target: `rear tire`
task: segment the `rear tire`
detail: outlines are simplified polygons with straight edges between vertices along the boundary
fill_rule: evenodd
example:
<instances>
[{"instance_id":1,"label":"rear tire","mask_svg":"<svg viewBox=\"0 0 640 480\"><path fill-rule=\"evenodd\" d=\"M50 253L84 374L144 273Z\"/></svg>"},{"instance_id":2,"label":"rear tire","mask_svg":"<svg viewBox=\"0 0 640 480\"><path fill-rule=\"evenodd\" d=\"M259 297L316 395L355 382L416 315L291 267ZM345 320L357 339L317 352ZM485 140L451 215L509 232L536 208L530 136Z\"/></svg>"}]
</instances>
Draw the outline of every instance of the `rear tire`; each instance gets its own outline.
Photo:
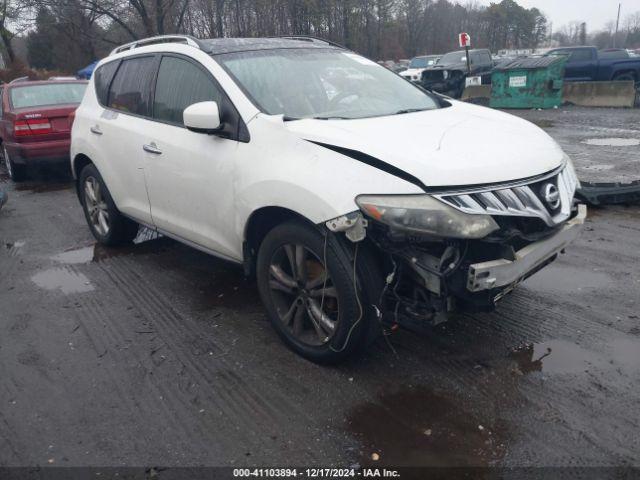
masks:
<instances>
[{"instance_id":1,"label":"rear tire","mask_svg":"<svg viewBox=\"0 0 640 480\"><path fill-rule=\"evenodd\" d=\"M345 245L337 236L329 232L324 233L315 227L296 220L275 226L262 241L258 254L256 275L259 292L273 327L289 348L305 358L320 364L335 364L360 351L370 335L370 322L377 322L377 318L372 318L373 302L377 303L375 293L366 288L368 282L361 281L361 268L356 269L354 283L354 259L349 245Z\"/></svg>"},{"instance_id":2,"label":"rear tire","mask_svg":"<svg viewBox=\"0 0 640 480\"><path fill-rule=\"evenodd\" d=\"M10 177L12 181L17 182L22 181L26 179L26 165L22 165L16 164L11 159L9 154L5 146L3 146L3 155L5 166Z\"/></svg>"},{"instance_id":3,"label":"rear tire","mask_svg":"<svg viewBox=\"0 0 640 480\"><path fill-rule=\"evenodd\" d=\"M136 237L138 230L138 224L124 216L119 212L103 179L97 169L92 163L83 168L79 177L79 194L87 222L93 235L99 243L109 246L115 246L129 243Z\"/></svg>"}]
</instances>

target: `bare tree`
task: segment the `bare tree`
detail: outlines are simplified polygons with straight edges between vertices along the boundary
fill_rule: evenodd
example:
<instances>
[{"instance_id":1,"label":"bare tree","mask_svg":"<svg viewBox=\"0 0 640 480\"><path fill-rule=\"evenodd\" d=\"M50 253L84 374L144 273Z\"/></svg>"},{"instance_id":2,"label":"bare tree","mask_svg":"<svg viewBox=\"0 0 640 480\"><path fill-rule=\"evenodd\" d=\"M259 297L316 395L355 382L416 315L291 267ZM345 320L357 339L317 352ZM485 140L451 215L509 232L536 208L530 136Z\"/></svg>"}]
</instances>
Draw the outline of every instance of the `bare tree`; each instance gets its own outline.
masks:
<instances>
[{"instance_id":1,"label":"bare tree","mask_svg":"<svg viewBox=\"0 0 640 480\"><path fill-rule=\"evenodd\" d=\"M314 35L330 39L376 59L398 58L428 53L443 53L457 48L457 34L465 30L473 36L475 46L496 49L510 47L535 47L544 40L546 33L546 18L536 9L524 9L514 0L502 0L485 8L476 0L470 0L465 4L451 0L12 0L19 3L31 2L32 16L46 8L48 14L40 17L54 23L66 41L68 54L66 59L55 57L54 62L60 69L74 65L71 53L81 51L82 57L103 55L109 46L148 36L172 33L187 33L201 37L301 35ZM28 35L43 34L37 25ZM82 48L74 47L73 42L83 44ZM5 5L13 5L11 0L5 0Z\"/></svg>"}]
</instances>

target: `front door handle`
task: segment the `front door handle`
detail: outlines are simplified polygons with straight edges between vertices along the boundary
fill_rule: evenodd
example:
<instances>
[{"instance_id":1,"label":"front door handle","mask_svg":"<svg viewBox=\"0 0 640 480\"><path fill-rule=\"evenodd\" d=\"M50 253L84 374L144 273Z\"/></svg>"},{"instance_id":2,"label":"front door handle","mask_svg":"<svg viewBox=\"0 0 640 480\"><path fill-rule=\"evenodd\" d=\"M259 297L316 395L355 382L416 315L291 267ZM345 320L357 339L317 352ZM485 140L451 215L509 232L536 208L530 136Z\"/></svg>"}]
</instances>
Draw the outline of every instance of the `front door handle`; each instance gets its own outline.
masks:
<instances>
[{"instance_id":1,"label":"front door handle","mask_svg":"<svg viewBox=\"0 0 640 480\"><path fill-rule=\"evenodd\" d=\"M103 133L99 127L100 126L96 125L91 127L90 126L90 131L95 134L98 135L102 135Z\"/></svg>"},{"instance_id":2,"label":"front door handle","mask_svg":"<svg viewBox=\"0 0 640 480\"><path fill-rule=\"evenodd\" d=\"M147 144L143 145L143 150L149 153L158 155L163 153L162 152L157 146L154 141L149 144Z\"/></svg>"}]
</instances>

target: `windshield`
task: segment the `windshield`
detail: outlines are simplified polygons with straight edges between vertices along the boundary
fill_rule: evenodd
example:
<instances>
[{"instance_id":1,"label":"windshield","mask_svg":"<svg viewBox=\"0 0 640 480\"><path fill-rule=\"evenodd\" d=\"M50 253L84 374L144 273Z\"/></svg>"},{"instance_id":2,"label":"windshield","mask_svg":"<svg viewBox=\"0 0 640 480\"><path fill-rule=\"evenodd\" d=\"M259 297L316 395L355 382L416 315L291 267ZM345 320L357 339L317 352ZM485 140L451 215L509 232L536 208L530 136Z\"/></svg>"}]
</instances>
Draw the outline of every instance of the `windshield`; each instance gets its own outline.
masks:
<instances>
[{"instance_id":1,"label":"windshield","mask_svg":"<svg viewBox=\"0 0 640 480\"><path fill-rule=\"evenodd\" d=\"M453 64L466 63L466 56L465 52L451 52L446 54L442 57L438 63L439 65L443 64L448 65Z\"/></svg>"},{"instance_id":2,"label":"windshield","mask_svg":"<svg viewBox=\"0 0 640 480\"><path fill-rule=\"evenodd\" d=\"M435 58L418 57L413 59L409 65L409 68L425 68L429 67L435 63L437 63L436 62Z\"/></svg>"},{"instance_id":3,"label":"windshield","mask_svg":"<svg viewBox=\"0 0 640 480\"><path fill-rule=\"evenodd\" d=\"M271 115L283 114L287 119L313 118L328 119L353 119L380 116L439 108L436 100L426 93L387 69L354 53L330 49L285 49L241 52L221 55L216 57L260 109Z\"/></svg>"},{"instance_id":4,"label":"windshield","mask_svg":"<svg viewBox=\"0 0 640 480\"><path fill-rule=\"evenodd\" d=\"M557 51L552 51L547 53L545 56L566 56L570 55L570 52L565 50L555 50Z\"/></svg>"},{"instance_id":5,"label":"windshield","mask_svg":"<svg viewBox=\"0 0 640 480\"><path fill-rule=\"evenodd\" d=\"M14 108L20 108L67 104L80 103L84 94L87 84L83 83L70 83L50 84L30 85L11 88L11 103Z\"/></svg>"}]
</instances>

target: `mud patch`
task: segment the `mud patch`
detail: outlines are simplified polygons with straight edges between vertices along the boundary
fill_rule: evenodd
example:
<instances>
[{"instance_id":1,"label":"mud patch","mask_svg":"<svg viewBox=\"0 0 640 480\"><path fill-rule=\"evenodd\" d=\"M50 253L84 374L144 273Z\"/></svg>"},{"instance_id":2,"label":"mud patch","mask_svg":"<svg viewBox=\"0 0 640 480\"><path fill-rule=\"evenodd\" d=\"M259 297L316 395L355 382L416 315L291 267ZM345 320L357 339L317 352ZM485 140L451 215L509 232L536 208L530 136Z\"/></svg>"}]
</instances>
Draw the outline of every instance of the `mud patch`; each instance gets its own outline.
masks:
<instances>
[{"instance_id":1,"label":"mud patch","mask_svg":"<svg viewBox=\"0 0 640 480\"><path fill-rule=\"evenodd\" d=\"M356 407L349 413L347 421L349 429L362 445L361 465L366 466L380 466L385 465L442 467L446 466L477 467L493 465L505 455L507 441L507 430L503 421L495 419L495 411L484 415L474 411L462 401L425 388L415 388L389 394L381 394L376 403L366 403Z\"/></svg>"},{"instance_id":2,"label":"mud patch","mask_svg":"<svg viewBox=\"0 0 640 480\"><path fill-rule=\"evenodd\" d=\"M65 268L54 268L38 273L30 278L38 286L47 290L61 290L63 294L82 293L95 290L87 277L83 274L71 271Z\"/></svg>"},{"instance_id":3,"label":"mud patch","mask_svg":"<svg viewBox=\"0 0 640 480\"><path fill-rule=\"evenodd\" d=\"M257 290L257 286L246 279L241 268L229 265L228 268L218 270L199 279L196 287L199 294L199 309L207 311L215 307L237 308L246 307L248 308L253 307L260 308L261 304Z\"/></svg>"},{"instance_id":4,"label":"mud patch","mask_svg":"<svg viewBox=\"0 0 640 480\"><path fill-rule=\"evenodd\" d=\"M611 170L615 168L615 165L607 164L594 164L596 165L591 165L583 166L582 169L583 170L593 171L598 172Z\"/></svg>"},{"instance_id":5,"label":"mud patch","mask_svg":"<svg viewBox=\"0 0 640 480\"><path fill-rule=\"evenodd\" d=\"M33 193L42 193L59 191L64 190L68 190L73 188L73 183L64 182L48 183L35 183L30 182L26 183L21 183L15 184L15 190L20 191L29 191Z\"/></svg>"},{"instance_id":6,"label":"mud patch","mask_svg":"<svg viewBox=\"0 0 640 480\"><path fill-rule=\"evenodd\" d=\"M536 344L530 344L512 351L511 357L516 363L516 373L527 374L534 372L541 372L552 375L557 374L578 374L595 370L602 371L615 370L631 374L640 370L640 341L626 338L613 339L607 346L603 352L595 352L568 341L556 339Z\"/></svg>"},{"instance_id":7,"label":"mud patch","mask_svg":"<svg viewBox=\"0 0 640 480\"><path fill-rule=\"evenodd\" d=\"M602 289L612 285L612 281L611 277L604 273L596 271L561 265L553 264L548 266L525 281L523 284L526 288L541 292L553 294L580 293L587 293L598 289Z\"/></svg>"},{"instance_id":8,"label":"mud patch","mask_svg":"<svg viewBox=\"0 0 640 480\"><path fill-rule=\"evenodd\" d=\"M594 138L585 140L582 143L593 146L608 146L619 147L636 146L640 145L640 139L626 138Z\"/></svg>"}]
</instances>

